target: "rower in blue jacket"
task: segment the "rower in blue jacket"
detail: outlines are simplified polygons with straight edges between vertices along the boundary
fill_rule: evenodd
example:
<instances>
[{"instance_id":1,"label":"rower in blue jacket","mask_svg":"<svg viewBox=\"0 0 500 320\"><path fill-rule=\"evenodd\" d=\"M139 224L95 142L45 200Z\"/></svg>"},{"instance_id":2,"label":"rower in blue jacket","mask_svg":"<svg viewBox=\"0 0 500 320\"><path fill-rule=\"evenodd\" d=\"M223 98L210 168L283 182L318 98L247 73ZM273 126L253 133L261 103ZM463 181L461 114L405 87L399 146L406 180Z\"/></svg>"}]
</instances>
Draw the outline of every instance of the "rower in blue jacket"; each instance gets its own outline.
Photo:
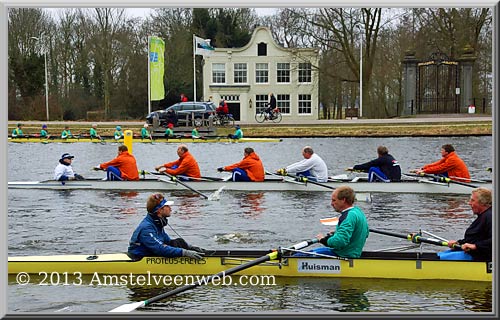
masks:
<instances>
[{"instance_id":1,"label":"rower in blue jacket","mask_svg":"<svg viewBox=\"0 0 500 320\"><path fill-rule=\"evenodd\" d=\"M192 258L197 260L201 259L205 251L201 248L189 245L183 238L171 239L164 229L168 222L168 218L171 214L171 206L175 202L166 200L163 195L158 193L149 196L147 202L147 210L148 212L142 221L132 234L128 249L128 255L133 259L138 260L146 256L181 257L185 257Z\"/></svg>"},{"instance_id":2,"label":"rower in blue jacket","mask_svg":"<svg viewBox=\"0 0 500 320\"><path fill-rule=\"evenodd\" d=\"M398 162L393 156L388 153L388 148L384 146L380 146L377 148L378 158L362 164L358 164L351 168L346 169L352 171L359 171L368 172L368 178L369 182L392 182L401 180L401 170L400 166Z\"/></svg>"}]
</instances>

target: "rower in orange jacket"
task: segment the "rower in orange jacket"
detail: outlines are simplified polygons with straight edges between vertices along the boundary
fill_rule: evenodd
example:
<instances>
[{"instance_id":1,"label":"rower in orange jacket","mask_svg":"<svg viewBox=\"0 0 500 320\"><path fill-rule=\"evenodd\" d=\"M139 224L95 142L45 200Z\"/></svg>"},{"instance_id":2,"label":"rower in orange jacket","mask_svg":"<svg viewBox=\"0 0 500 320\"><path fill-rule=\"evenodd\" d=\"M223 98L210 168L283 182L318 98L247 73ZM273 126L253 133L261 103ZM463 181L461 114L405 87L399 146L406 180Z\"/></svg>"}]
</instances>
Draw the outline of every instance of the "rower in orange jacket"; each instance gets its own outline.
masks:
<instances>
[{"instance_id":1,"label":"rower in orange jacket","mask_svg":"<svg viewBox=\"0 0 500 320\"><path fill-rule=\"evenodd\" d=\"M118 154L115 158L110 161L101 164L97 167L94 168L97 170L101 169L106 170L107 174L107 180L139 180L138 170L135 157L128 152L128 148L124 145L120 145L118 148Z\"/></svg>"},{"instance_id":2,"label":"rower in orange jacket","mask_svg":"<svg viewBox=\"0 0 500 320\"><path fill-rule=\"evenodd\" d=\"M163 171L168 174L176 176L181 175L180 180L188 181L193 179L188 178L201 178L200 170L197 162L190 152L185 144L181 144L177 149L177 153L179 157L179 159L175 161L163 164L154 168L158 171Z\"/></svg>"},{"instance_id":3,"label":"rower in orange jacket","mask_svg":"<svg viewBox=\"0 0 500 320\"><path fill-rule=\"evenodd\" d=\"M265 175L264 167L261 160L257 154L255 153L253 148L248 147L244 149L244 156L243 160L237 163L227 166L223 167L219 167L217 170L220 172L225 171L232 171L233 175L232 176L232 181L264 181Z\"/></svg>"},{"instance_id":4,"label":"rower in orange jacket","mask_svg":"<svg viewBox=\"0 0 500 320\"><path fill-rule=\"evenodd\" d=\"M463 182L470 182L470 175L467 167L463 160L457 155L453 146L449 144L442 145L441 152L442 158L434 163L424 165L421 169L416 170L417 175L423 173L430 174L436 174L448 177L453 180L459 180ZM457 178L464 178L462 179L455 179Z\"/></svg>"}]
</instances>

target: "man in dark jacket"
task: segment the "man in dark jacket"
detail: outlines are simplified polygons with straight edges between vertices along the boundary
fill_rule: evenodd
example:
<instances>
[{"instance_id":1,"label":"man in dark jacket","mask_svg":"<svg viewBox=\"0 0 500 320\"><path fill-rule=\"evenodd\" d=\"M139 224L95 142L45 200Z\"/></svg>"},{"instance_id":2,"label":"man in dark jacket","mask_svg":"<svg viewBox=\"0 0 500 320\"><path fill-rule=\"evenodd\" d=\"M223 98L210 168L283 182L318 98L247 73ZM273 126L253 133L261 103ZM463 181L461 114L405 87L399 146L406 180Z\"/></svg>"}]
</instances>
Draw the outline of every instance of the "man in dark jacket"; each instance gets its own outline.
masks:
<instances>
[{"instance_id":1,"label":"man in dark jacket","mask_svg":"<svg viewBox=\"0 0 500 320\"><path fill-rule=\"evenodd\" d=\"M380 146L377 148L378 158L368 162L361 164L356 165L353 167L347 169L350 170L368 172L369 182L375 182L380 181L384 182L399 181L401 180L401 170L400 166L398 162L393 156L388 153L388 148L384 146Z\"/></svg>"},{"instance_id":2,"label":"man in dark jacket","mask_svg":"<svg viewBox=\"0 0 500 320\"><path fill-rule=\"evenodd\" d=\"M265 111L268 115L268 118L271 119L272 119L272 111L276 108L277 104L276 98L275 98L273 93L270 93L269 95L270 99L268 105L267 103L268 107L265 110Z\"/></svg>"},{"instance_id":3,"label":"man in dark jacket","mask_svg":"<svg viewBox=\"0 0 500 320\"><path fill-rule=\"evenodd\" d=\"M139 225L134 231L129 244L128 255L133 259L138 260L146 256L181 257L186 257L198 260L203 258L204 249L189 245L183 238L171 239L164 229L168 222L168 218L171 214L171 206L174 201L167 201L162 194L153 194L148 197L147 204L147 214Z\"/></svg>"},{"instance_id":4,"label":"man in dark jacket","mask_svg":"<svg viewBox=\"0 0 500 320\"><path fill-rule=\"evenodd\" d=\"M456 247L456 244L460 245L460 249L452 249L437 253L441 260L465 260L488 261L492 261L492 197L491 190L483 187L473 189L469 202L472 212L478 216L467 229L465 232L464 238L456 241L454 240L448 241L448 246L452 248Z\"/></svg>"}]
</instances>

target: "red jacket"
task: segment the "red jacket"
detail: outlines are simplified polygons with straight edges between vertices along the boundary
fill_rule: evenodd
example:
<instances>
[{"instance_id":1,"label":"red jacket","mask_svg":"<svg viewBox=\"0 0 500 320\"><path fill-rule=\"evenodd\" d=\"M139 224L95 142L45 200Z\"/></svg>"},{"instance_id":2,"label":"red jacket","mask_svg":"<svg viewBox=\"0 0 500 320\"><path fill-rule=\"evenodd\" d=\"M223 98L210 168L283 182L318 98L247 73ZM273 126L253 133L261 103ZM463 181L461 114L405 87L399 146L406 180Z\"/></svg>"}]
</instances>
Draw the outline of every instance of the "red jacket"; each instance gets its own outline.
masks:
<instances>
[{"instance_id":1,"label":"red jacket","mask_svg":"<svg viewBox=\"0 0 500 320\"><path fill-rule=\"evenodd\" d=\"M224 167L224 171L230 171L236 168L240 168L246 172L251 181L264 181L265 175L264 168L261 160L258 155L254 151L252 153L244 157L243 160L237 163Z\"/></svg>"},{"instance_id":2,"label":"red jacket","mask_svg":"<svg viewBox=\"0 0 500 320\"><path fill-rule=\"evenodd\" d=\"M458 177L468 179L470 179L470 175L467 167L463 160L453 151L434 163L428 164L423 167L423 171L428 174L438 174L447 173L449 177ZM466 182L470 182L470 180L466 180ZM460 181L464 181L460 179Z\"/></svg>"},{"instance_id":3,"label":"red jacket","mask_svg":"<svg viewBox=\"0 0 500 320\"><path fill-rule=\"evenodd\" d=\"M187 151L180 156L178 160L172 162L166 163L163 166L167 168L165 172L171 175L184 175L190 177L197 178L201 178L200 170L197 162L193 156L191 155L189 151ZM175 165L179 166L175 169L168 169Z\"/></svg>"},{"instance_id":4,"label":"red jacket","mask_svg":"<svg viewBox=\"0 0 500 320\"><path fill-rule=\"evenodd\" d=\"M121 173L122 180L139 180L138 170L135 157L127 151L122 152L115 158L110 161L100 164L100 168L105 169L109 167L109 166L113 166L119 169Z\"/></svg>"},{"instance_id":5,"label":"red jacket","mask_svg":"<svg viewBox=\"0 0 500 320\"><path fill-rule=\"evenodd\" d=\"M228 114L229 112L229 111L227 103L224 103L224 105L220 105L216 108L216 112L219 113L223 112L221 113Z\"/></svg>"}]
</instances>

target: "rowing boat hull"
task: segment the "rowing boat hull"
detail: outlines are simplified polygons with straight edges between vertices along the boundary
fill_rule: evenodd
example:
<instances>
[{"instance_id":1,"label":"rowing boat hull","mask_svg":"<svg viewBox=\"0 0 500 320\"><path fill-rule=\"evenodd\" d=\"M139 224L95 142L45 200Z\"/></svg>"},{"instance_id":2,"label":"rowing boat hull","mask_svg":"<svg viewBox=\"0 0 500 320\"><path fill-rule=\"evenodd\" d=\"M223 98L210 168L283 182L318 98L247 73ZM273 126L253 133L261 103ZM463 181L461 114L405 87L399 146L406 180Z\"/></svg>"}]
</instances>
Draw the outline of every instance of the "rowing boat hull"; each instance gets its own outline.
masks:
<instances>
[{"instance_id":1,"label":"rowing boat hull","mask_svg":"<svg viewBox=\"0 0 500 320\"><path fill-rule=\"evenodd\" d=\"M427 183L414 181L386 183L352 182L344 182L346 181L322 183L325 187L309 183L305 184L281 179L273 179L261 182L206 181L184 182L184 183L199 191L210 191L217 190L224 186L224 190L239 191L301 191L305 192L316 191L329 191L342 185L346 185L350 186L357 192L380 193L405 193L448 194L470 194L472 188L466 186L450 183ZM144 179L137 181L112 181L94 180L90 179L81 181L67 181L63 183L56 181L24 181L8 182L8 189L42 189L65 190L76 190L80 189L87 190L165 190L169 191L178 190L186 190L185 186L174 182L155 179ZM491 189L492 183L476 183L473 185L482 186Z\"/></svg>"},{"instance_id":2,"label":"rowing boat hull","mask_svg":"<svg viewBox=\"0 0 500 320\"><path fill-rule=\"evenodd\" d=\"M270 261L239 272L237 275L254 275L286 277L353 278L372 278L426 280L441 280L492 281L492 264L487 262L455 261L438 261L435 253L411 253L365 252L362 258L345 260L317 257L285 257L278 261ZM12 275L16 275L22 272L32 274L66 273L70 275L103 275L107 274L118 275L128 274L137 275L143 274L156 275L211 275L231 268L262 256L268 253L263 251L225 250L213 252L213 255L200 260L184 257L175 258L157 257L146 257L138 261L133 261L124 253L92 255L75 255L12 257L8 257L8 272Z\"/></svg>"},{"instance_id":3,"label":"rowing boat hull","mask_svg":"<svg viewBox=\"0 0 500 320\"><path fill-rule=\"evenodd\" d=\"M243 138L239 139L219 138L196 139L190 138L173 138L169 139L161 138L157 138L152 141L149 139L142 139L134 139L133 142L138 143L208 143L238 143L261 142L279 142L283 139L275 138ZM29 138L14 138L16 139L9 138L8 141L15 143L75 143L79 142L92 143L123 143L123 139L118 140L110 139L102 141L98 139L83 138L77 139L78 138L70 139L51 139Z\"/></svg>"}]
</instances>

